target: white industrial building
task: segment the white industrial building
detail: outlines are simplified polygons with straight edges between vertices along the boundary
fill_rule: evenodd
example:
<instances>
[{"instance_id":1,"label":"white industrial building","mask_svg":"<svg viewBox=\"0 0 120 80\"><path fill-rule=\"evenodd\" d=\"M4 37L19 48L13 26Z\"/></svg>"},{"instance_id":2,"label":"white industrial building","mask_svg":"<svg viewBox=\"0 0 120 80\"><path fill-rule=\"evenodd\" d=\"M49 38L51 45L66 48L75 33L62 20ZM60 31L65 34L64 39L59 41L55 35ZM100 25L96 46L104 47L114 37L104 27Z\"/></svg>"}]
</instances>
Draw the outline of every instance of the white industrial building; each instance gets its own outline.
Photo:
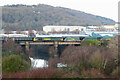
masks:
<instances>
[{"instance_id":1,"label":"white industrial building","mask_svg":"<svg viewBox=\"0 0 120 80\"><path fill-rule=\"evenodd\" d=\"M86 30L91 32L102 31L109 32L113 32L117 31L118 27L117 25L102 25L100 26L87 26L87 29Z\"/></svg>"},{"instance_id":2,"label":"white industrial building","mask_svg":"<svg viewBox=\"0 0 120 80\"><path fill-rule=\"evenodd\" d=\"M106 30L104 31L109 32L113 32L117 31L117 29L118 27L114 25L105 25L103 26Z\"/></svg>"},{"instance_id":3,"label":"white industrial building","mask_svg":"<svg viewBox=\"0 0 120 80\"><path fill-rule=\"evenodd\" d=\"M75 30L82 31L86 31L86 27L82 26L44 26L43 29L44 32L49 33L47 32L52 32L57 31L55 32L66 31L77 31Z\"/></svg>"},{"instance_id":4,"label":"white industrial building","mask_svg":"<svg viewBox=\"0 0 120 80\"><path fill-rule=\"evenodd\" d=\"M28 37L28 35L20 34L0 34L0 37Z\"/></svg>"},{"instance_id":5,"label":"white industrial building","mask_svg":"<svg viewBox=\"0 0 120 80\"><path fill-rule=\"evenodd\" d=\"M11 34L22 34L29 35L29 33L29 31L15 31L10 31ZM35 34L38 32L36 30L34 30L30 31L30 33L31 31L34 35Z\"/></svg>"},{"instance_id":6,"label":"white industrial building","mask_svg":"<svg viewBox=\"0 0 120 80\"><path fill-rule=\"evenodd\" d=\"M87 26L87 31L96 31L100 28L98 26Z\"/></svg>"}]
</instances>

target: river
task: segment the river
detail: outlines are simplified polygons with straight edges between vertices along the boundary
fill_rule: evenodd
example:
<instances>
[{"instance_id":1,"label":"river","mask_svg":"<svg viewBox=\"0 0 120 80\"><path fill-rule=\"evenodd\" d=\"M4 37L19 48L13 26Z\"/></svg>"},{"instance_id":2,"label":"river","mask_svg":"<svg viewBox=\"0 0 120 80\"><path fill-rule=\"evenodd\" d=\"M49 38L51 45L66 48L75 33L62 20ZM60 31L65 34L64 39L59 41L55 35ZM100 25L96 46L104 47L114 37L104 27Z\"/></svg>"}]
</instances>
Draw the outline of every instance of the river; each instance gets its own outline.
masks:
<instances>
[{"instance_id":1,"label":"river","mask_svg":"<svg viewBox=\"0 0 120 80\"><path fill-rule=\"evenodd\" d=\"M35 59L31 57L29 57L31 61L32 64L31 65L32 69L39 68L43 68L48 67L48 61L47 61L43 59ZM67 64L57 63L57 67L60 67L58 68L63 67L67 67Z\"/></svg>"},{"instance_id":2,"label":"river","mask_svg":"<svg viewBox=\"0 0 120 80\"><path fill-rule=\"evenodd\" d=\"M31 67L34 68L41 68L48 67L48 61L47 61L43 59L35 59L31 57L29 57L31 61Z\"/></svg>"}]
</instances>

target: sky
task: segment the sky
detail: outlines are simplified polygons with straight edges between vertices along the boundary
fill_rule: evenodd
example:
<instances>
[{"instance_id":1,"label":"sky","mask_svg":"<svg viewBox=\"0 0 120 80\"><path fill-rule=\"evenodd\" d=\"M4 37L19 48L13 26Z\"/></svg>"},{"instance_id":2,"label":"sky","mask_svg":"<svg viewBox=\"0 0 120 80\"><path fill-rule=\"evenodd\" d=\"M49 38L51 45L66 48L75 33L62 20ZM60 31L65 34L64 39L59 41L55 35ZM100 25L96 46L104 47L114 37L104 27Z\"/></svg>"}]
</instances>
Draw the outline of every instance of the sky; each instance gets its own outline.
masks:
<instances>
[{"instance_id":1,"label":"sky","mask_svg":"<svg viewBox=\"0 0 120 80\"><path fill-rule=\"evenodd\" d=\"M116 21L118 21L118 3L120 0L3 0L1 1L0 2L0 6L6 5L9 4L9 5L12 4L24 4L28 5L39 4L45 4L50 5L56 7L63 7L77 10L92 14L100 16L105 17L112 19Z\"/></svg>"}]
</instances>

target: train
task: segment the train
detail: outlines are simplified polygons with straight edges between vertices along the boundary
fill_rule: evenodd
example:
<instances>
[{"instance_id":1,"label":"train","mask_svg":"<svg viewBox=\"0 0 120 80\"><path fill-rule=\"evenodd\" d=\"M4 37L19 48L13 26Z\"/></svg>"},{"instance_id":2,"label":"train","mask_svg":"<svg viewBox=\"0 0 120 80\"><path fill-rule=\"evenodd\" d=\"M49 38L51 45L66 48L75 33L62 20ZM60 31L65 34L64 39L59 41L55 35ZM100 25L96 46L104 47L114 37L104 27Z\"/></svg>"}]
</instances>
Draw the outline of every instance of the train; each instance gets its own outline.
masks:
<instances>
[{"instance_id":1,"label":"train","mask_svg":"<svg viewBox=\"0 0 120 80\"><path fill-rule=\"evenodd\" d=\"M11 38L21 40L25 40L23 39L33 41L35 42L36 41L80 41L86 39L87 40L92 39L101 40L105 40L110 39L118 34L114 33L110 34L112 33L96 33L92 32L91 34L37 34L34 36L30 36L22 34L0 34L0 37L7 38Z\"/></svg>"},{"instance_id":2,"label":"train","mask_svg":"<svg viewBox=\"0 0 120 80\"><path fill-rule=\"evenodd\" d=\"M59 41L80 41L85 39L86 40L94 39L95 40L109 40L113 37L119 34L117 33L107 33L103 32L99 33L92 32L91 34L38 34L34 37L33 41L54 41L52 40L56 41L54 40Z\"/></svg>"},{"instance_id":3,"label":"train","mask_svg":"<svg viewBox=\"0 0 120 80\"><path fill-rule=\"evenodd\" d=\"M79 41L83 39L89 35L74 34L43 34L41 35L36 35L36 37L34 37L33 41Z\"/></svg>"}]
</instances>

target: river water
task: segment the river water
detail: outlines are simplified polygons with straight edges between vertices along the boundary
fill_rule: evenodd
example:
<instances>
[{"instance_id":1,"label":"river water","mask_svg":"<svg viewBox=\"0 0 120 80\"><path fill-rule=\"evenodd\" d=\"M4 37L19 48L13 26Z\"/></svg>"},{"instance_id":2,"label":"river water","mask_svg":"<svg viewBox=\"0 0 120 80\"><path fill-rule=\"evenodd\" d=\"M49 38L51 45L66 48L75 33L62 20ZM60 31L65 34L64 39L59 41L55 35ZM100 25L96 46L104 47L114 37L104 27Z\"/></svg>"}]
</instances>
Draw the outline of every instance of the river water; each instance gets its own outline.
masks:
<instances>
[{"instance_id":1,"label":"river water","mask_svg":"<svg viewBox=\"0 0 120 80\"><path fill-rule=\"evenodd\" d=\"M31 66L33 69L38 68L43 68L48 67L48 61L47 61L43 59L35 59L31 57L29 57L31 61L32 65L31 63ZM67 67L67 64L57 63L57 67L60 67L58 68L63 67Z\"/></svg>"},{"instance_id":2,"label":"river water","mask_svg":"<svg viewBox=\"0 0 120 80\"><path fill-rule=\"evenodd\" d=\"M35 59L31 57L29 57L31 61L31 67L34 68L41 68L48 67L48 61L47 61L43 59Z\"/></svg>"}]
</instances>

